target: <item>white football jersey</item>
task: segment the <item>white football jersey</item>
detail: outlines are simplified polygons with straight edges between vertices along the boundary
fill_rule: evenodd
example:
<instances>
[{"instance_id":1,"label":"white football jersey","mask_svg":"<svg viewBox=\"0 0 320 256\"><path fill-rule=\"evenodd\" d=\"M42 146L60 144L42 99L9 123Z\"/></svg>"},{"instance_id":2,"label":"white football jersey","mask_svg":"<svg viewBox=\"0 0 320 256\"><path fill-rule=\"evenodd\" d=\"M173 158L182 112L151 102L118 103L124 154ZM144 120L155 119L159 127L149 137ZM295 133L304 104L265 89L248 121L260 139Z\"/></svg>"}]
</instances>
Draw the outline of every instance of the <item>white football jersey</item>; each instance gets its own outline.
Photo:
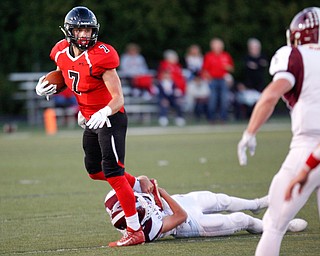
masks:
<instances>
[{"instance_id":1,"label":"white football jersey","mask_svg":"<svg viewBox=\"0 0 320 256\"><path fill-rule=\"evenodd\" d=\"M175 228L165 233L161 233L163 224L164 218L173 214L167 202L162 197L163 210L156 206L154 200L150 195L135 193L136 196L145 198L139 201L147 200L147 203L142 203L145 211L138 211L140 222L146 238L147 243L166 236L181 237L217 236L230 235L241 230L247 230L252 222L252 217L241 212L235 212L241 210L257 209L257 204L255 200L250 200L231 197L224 194L218 194L207 191L196 191L185 194L172 195L172 197L188 214L187 220ZM115 195L111 197L107 198L105 203L107 212L109 213L112 222L116 226L126 225L123 212L119 218L119 208L118 203L114 203ZM232 212L229 214L221 214L222 210Z\"/></svg>"},{"instance_id":2,"label":"white football jersey","mask_svg":"<svg viewBox=\"0 0 320 256\"><path fill-rule=\"evenodd\" d=\"M255 201L230 197L224 194L217 194L207 191L195 191L183 194L172 195L172 198L187 212L188 216L185 222L184 222L175 228L167 232L160 235L160 237L172 236L181 238L186 237L198 237L211 236L209 237L217 236L230 235L241 230L246 230L252 221L250 216L240 212L235 211L250 209L256 209L257 205ZM174 213L163 199L163 211L158 212L164 218ZM220 214L224 211L233 211L229 214Z\"/></svg>"},{"instance_id":3,"label":"white football jersey","mask_svg":"<svg viewBox=\"0 0 320 256\"><path fill-rule=\"evenodd\" d=\"M269 72L273 76L273 80L284 78L288 80L292 85L292 89L283 96L284 101L286 102L291 111L292 127L293 136L308 135L320 135L320 49L313 45L309 46L305 45L296 47L285 46L281 48L276 52L271 61ZM303 141L293 139L293 142L299 143L303 143Z\"/></svg>"},{"instance_id":4,"label":"white football jersey","mask_svg":"<svg viewBox=\"0 0 320 256\"><path fill-rule=\"evenodd\" d=\"M163 218L159 207L155 206L150 217L142 226L143 231L145 235L146 241L147 242L151 242L157 239L160 235L162 228L163 224L162 219Z\"/></svg>"},{"instance_id":5,"label":"white football jersey","mask_svg":"<svg viewBox=\"0 0 320 256\"><path fill-rule=\"evenodd\" d=\"M193 197L191 195L190 193L185 195L172 195L172 197L188 214L186 221L179 225L175 228L165 233L161 233L161 238L172 235L171 236L180 238L185 237L199 237L202 233L202 228L198 222L199 218L202 214L201 209L197 205ZM161 213L163 217L168 216L173 214L171 210L166 201L162 199L164 207Z\"/></svg>"}]
</instances>

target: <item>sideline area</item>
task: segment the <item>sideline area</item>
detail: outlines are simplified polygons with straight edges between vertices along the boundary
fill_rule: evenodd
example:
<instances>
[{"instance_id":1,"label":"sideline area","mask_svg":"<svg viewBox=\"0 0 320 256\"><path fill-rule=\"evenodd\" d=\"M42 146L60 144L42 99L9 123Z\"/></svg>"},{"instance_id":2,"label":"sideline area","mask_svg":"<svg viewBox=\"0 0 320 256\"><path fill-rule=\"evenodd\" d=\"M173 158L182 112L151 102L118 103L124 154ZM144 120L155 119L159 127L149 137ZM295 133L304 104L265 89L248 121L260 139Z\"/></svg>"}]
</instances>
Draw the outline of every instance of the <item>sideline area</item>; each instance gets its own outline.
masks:
<instances>
[{"instance_id":1,"label":"sideline area","mask_svg":"<svg viewBox=\"0 0 320 256\"><path fill-rule=\"evenodd\" d=\"M204 124L197 124L187 125L183 127L171 126L166 127L152 126L132 126L131 127L129 123L127 134L129 136L158 135L171 134L190 134L213 133L220 133L237 132L242 133L246 126L248 122L238 123L232 123L227 124L218 124L214 125ZM291 127L289 117L276 117L270 119L261 129L261 131L290 131ZM22 138L28 136L45 134L44 128L38 128L36 129L32 128L24 127L16 132L8 134L1 132L0 137L4 138L6 137L11 139L18 138ZM70 137L81 137L82 131L83 130L78 126L72 129L62 129L58 130L57 134L47 136Z\"/></svg>"}]
</instances>

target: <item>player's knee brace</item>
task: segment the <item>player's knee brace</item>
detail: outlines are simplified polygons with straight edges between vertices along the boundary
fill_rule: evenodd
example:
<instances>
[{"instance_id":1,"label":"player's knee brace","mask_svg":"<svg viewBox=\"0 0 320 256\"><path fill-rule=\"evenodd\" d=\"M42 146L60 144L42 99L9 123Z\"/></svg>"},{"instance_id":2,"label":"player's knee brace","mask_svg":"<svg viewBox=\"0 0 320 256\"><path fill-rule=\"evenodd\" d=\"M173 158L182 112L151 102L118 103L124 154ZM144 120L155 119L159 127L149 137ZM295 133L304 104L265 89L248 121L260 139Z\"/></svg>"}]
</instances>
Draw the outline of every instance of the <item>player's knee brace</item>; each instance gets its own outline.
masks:
<instances>
[{"instance_id":1,"label":"player's knee brace","mask_svg":"<svg viewBox=\"0 0 320 256\"><path fill-rule=\"evenodd\" d=\"M228 196L224 194L217 194L216 196L217 200L217 204L218 204L220 209L228 209L226 208L230 205L231 201L231 198Z\"/></svg>"},{"instance_id":2,"label":"player's knee brace","mask_svg":"<svg viewBox=\"0 0 320 256\"><path fill-rule=\"evenodd\" d=\"M233 213L229 215L230 219L233 223L238 224L238 225L241 224L241 226L248 226L249 222L249 220L246 214L245 214L241 212L235 212L237 213Z\"/></svg>"}]
</instances>

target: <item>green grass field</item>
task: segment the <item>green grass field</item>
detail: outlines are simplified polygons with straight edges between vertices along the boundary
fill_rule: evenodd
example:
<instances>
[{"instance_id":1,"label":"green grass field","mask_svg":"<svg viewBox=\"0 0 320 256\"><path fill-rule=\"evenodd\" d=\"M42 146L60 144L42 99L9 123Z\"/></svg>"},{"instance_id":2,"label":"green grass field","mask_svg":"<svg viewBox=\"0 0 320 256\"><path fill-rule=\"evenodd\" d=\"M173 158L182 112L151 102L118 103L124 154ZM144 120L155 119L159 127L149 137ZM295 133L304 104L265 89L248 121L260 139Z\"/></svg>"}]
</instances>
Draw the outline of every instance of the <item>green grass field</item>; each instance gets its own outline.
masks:
<instances>
[{"instance_id":1,"label":"green grass field","mask_svg":"<svg viewBox=\"0 0 320 256\"><path fill-rule=\"evenodd\" d=\"M0 220L1 224L0 255L176 255L253 255L260 236L242 232L226 237L180 239L166 239L150 244L125 248L108 248L107 243L119 238L120 234L113 229L105 212L103 203L105 195L110 188L107 183L89 179L84 168L81 141L82 132L80 128L75 130L59 132L56 136L49 137L40 132L20 132L10 135L0 134ZM249 159L248 167L239 167L236 153L236 146L244 128L244 125L205 126L191 126L183 128L130 128L127 140L126 166L128 171L135 175L145 174L158 179L159 185L165 187L170 194L200 190L209 190L242 197L253 198L266 195L271 180L281 164L287 152L291 136L289 124L285 122L279 125L271 122L258 134L258 145L255 156ZM314 194L298 216L306 219L309 223L307 230L301 233L287 234L283 242L281 255L319 255L320 241L319 217L317 212L316 199ZM263 217L263 212L258 217Z\"/></svg>"}]
</instances>

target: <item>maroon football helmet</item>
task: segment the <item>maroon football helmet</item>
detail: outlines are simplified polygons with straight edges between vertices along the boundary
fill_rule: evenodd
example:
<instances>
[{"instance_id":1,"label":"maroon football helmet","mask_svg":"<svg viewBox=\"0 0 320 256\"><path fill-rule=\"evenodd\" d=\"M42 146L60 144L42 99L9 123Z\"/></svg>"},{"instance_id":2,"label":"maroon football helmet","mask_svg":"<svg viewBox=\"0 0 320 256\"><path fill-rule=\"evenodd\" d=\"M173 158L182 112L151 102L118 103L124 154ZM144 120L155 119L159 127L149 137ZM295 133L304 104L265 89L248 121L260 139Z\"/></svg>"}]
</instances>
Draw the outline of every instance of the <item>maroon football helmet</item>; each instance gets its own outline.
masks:
<instances>
[{"instance_id":1,"label":"maroon football helmet","mask_svg":"<svg viewBox=\"0 0 320 256\"><path fill-rule=\"evenodd\" d=\"M287 32L287 44L290 46L294 46L308 44L319 44L320 37L319 32L320 8L314 7L310 7L303 10L296 15L293 19Z\"/></svg>"},{"instance_id":2,"label":"maroon football helmet","mask_svg":"<svg viewBox=\"0 0 320 256\"><path fill-rule=\"evenodd\" d=\"M105 199L105 204L106 210L110 217L112 225L119 230L123 230L127 228L124 212L118 200L114 190L111 190L107 195ZM153 212L155 204L153 198L149 194L139 193L135 192L136 206L140 224L143 225L151 216Z\"/></svg>"}]
</instances>

